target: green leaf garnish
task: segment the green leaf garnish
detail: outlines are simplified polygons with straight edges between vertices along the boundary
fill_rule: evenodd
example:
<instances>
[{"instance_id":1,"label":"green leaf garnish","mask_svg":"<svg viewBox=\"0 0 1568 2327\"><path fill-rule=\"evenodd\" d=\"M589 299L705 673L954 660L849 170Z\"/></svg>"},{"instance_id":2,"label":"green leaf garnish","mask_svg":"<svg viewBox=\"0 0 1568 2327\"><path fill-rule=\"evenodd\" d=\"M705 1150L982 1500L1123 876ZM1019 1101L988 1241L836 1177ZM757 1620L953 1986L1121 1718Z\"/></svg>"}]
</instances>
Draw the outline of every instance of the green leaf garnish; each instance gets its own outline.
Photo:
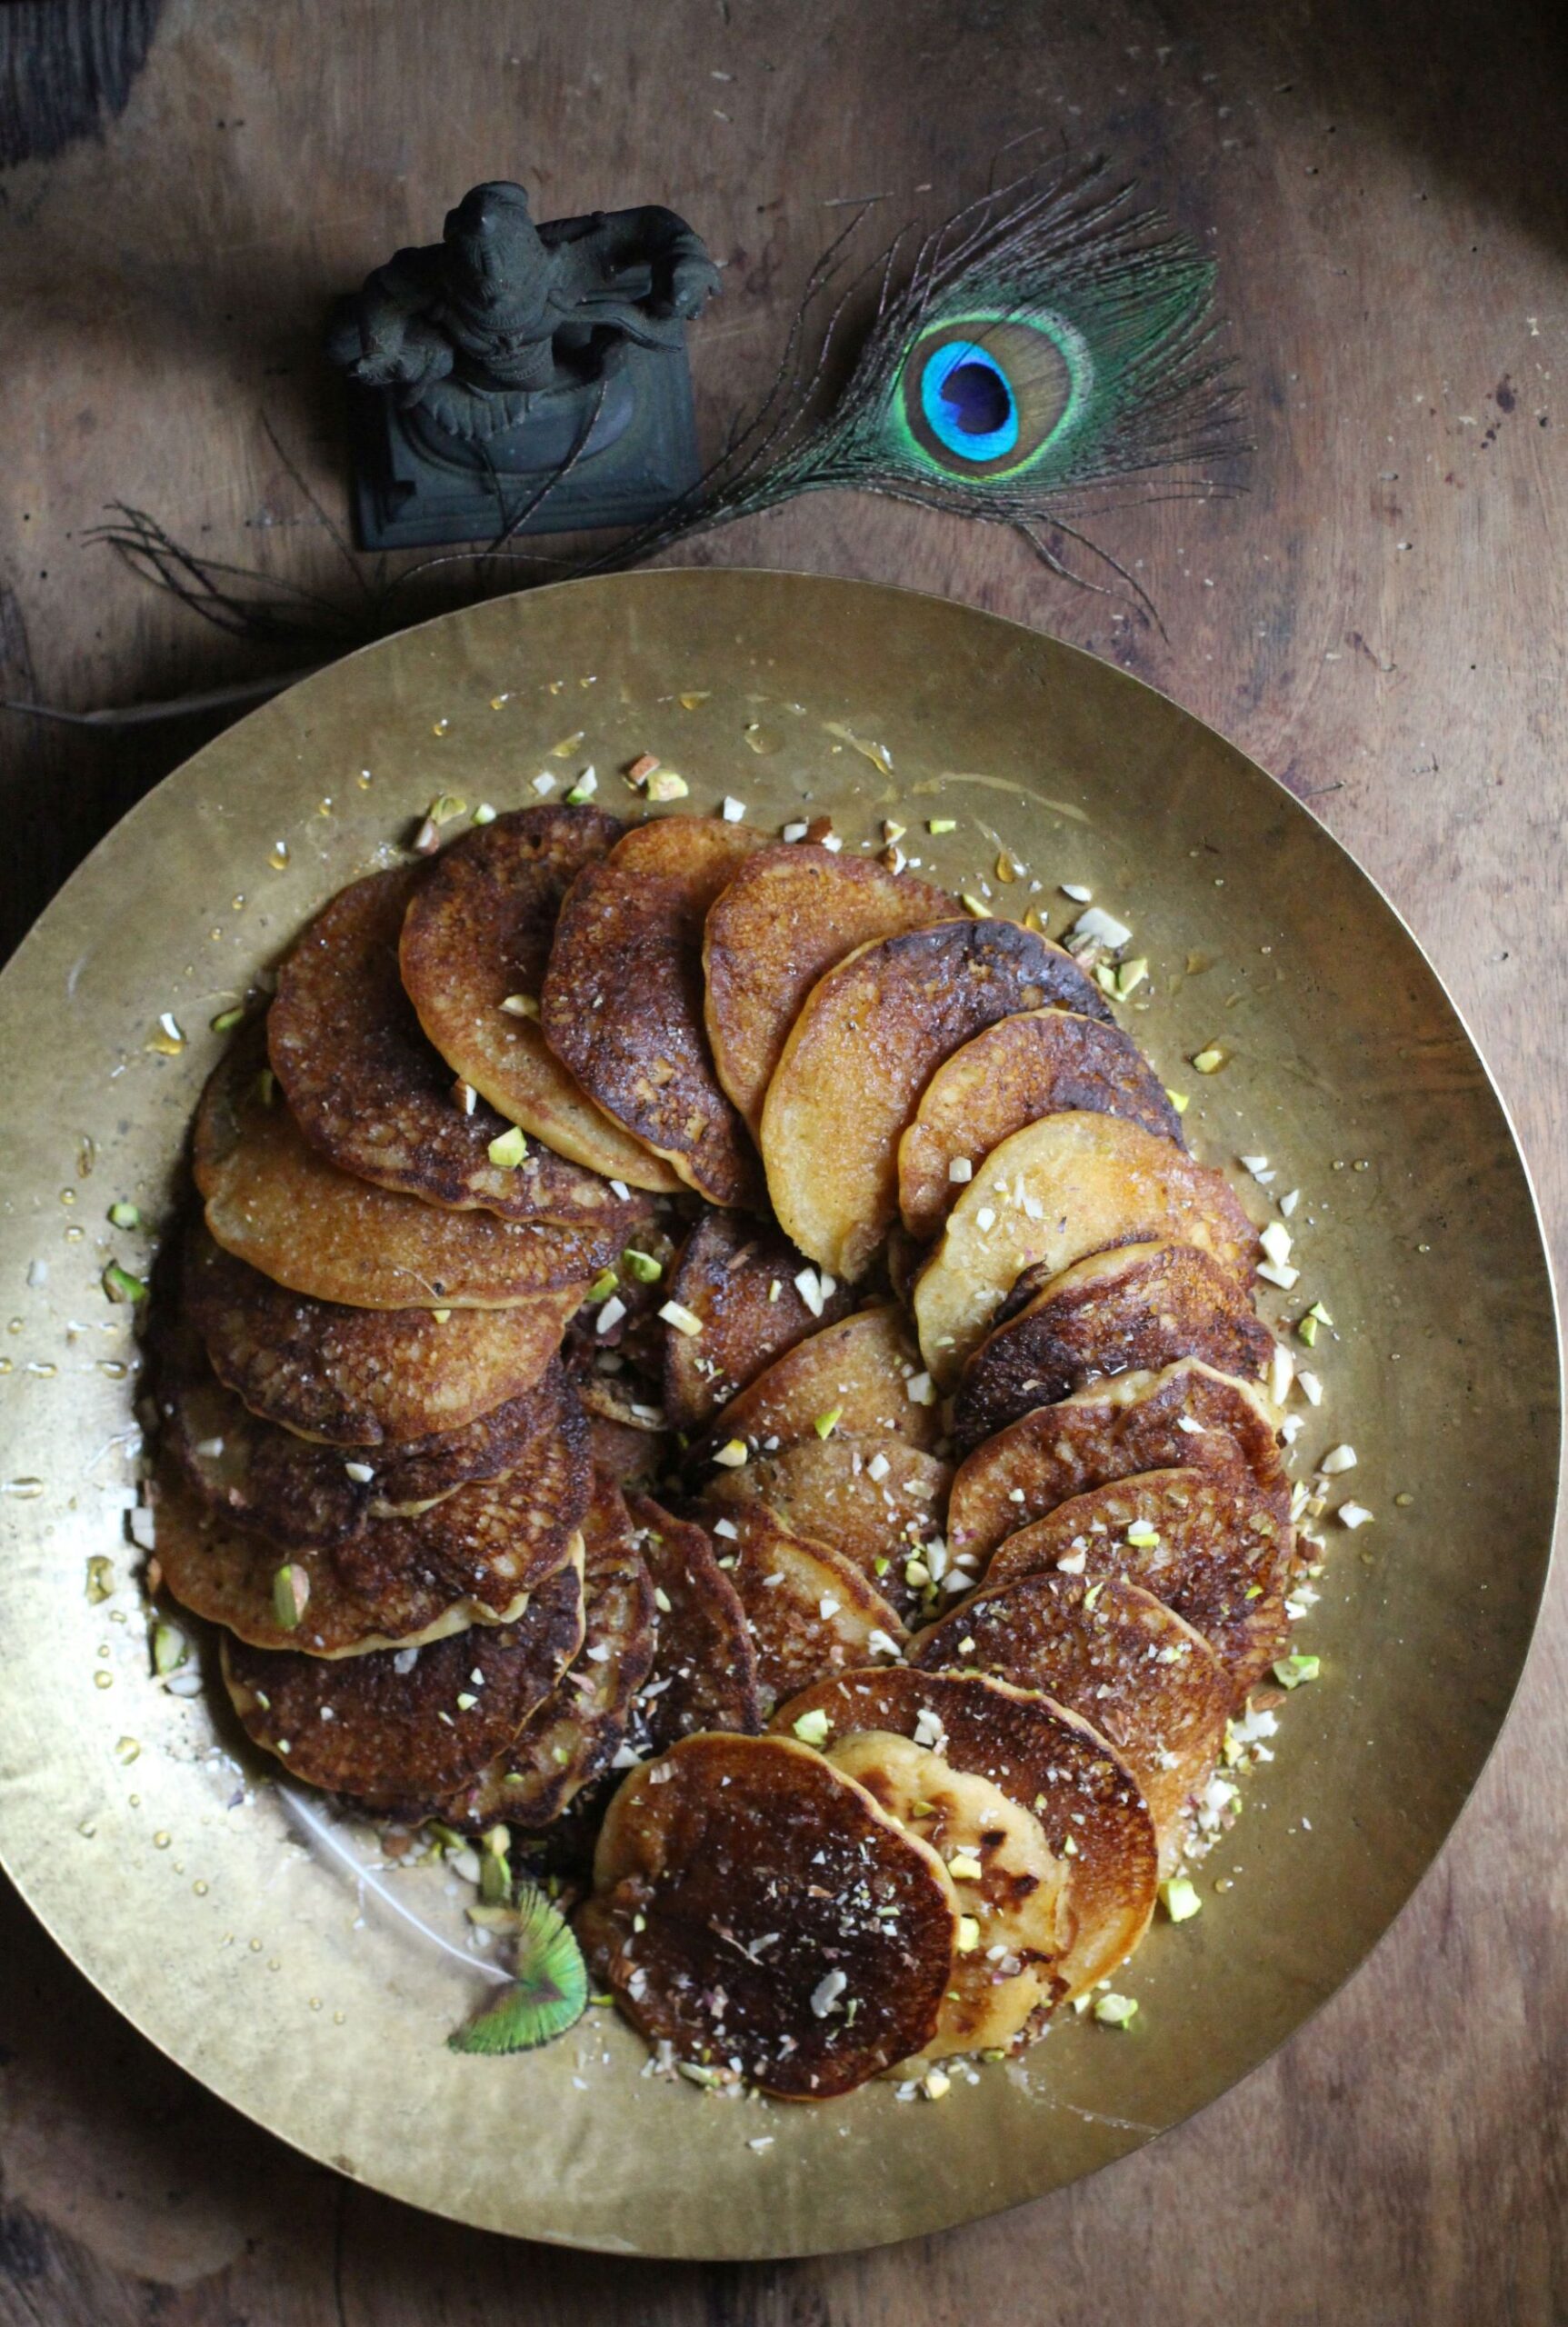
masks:
<instances>
[{"instance_id":1,"label":"green leaf garnish","mask_svg":"<svg viewBox=\"0 0 1568 2327\"><path fill-rule=\"evenodd\" d=\"M499 2055L539 2047L562 2034L582 2016L589 1998L586 1971L577 1940L562 1916L539 1890L526 1886L519 1893L515 1982L493 2004L448 2038L449 2048L458 2052Z\"/></svg>"}]
</instances>

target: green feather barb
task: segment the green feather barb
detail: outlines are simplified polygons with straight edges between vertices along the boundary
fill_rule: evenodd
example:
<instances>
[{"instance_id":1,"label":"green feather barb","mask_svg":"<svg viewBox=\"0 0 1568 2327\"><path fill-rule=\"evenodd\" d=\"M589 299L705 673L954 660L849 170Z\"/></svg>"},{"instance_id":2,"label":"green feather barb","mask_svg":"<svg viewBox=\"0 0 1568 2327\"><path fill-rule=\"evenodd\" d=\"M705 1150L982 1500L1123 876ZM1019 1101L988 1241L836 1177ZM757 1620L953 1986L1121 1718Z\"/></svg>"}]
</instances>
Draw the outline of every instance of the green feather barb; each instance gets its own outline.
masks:
<instances>
[{"instance_id":1,"label":"green feather barb","mask_svg":"<svg viewBox=\"0 0 1568 2327\"><path fill-rule=\"evenodd\" d=\"M589 1996L586 1972L578 1942L567 1923L541 1891L530 1886L521 1893L516 1909L515 1980L495 2003L487 2007L448 2039L449 2048L457 2052L498 2055L538 2048L564 2033L583 2015Z\"/></svg>"}]
</instances>

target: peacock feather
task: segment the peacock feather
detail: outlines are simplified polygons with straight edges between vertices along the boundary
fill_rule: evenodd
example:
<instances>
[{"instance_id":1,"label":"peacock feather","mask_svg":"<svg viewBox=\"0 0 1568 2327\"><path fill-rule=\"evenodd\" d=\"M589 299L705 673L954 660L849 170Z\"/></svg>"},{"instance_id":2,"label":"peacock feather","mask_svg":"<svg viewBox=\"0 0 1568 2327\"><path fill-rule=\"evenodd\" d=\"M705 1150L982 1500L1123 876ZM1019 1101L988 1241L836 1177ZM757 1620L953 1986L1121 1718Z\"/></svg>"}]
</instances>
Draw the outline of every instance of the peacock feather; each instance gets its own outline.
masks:
<instances>
[{"instance_id":1,"label":"peacock feather","mask_svg":"<svg viewBox=\"0 0 1568 2327\"><path fill-rule=\"evenodd\" d=\"M906 235L895 238L877 261L875 313L841 389L820 409L854 289L829 313L814 365L800 360L809 315L837 272L841 245L819 261L777 381L763 405L688 498L594 564L636 562L680 540L812 490L860 489L1015 528L1048 564L1065 572L1047 535L1054 530L1082 541L1079 518L1114 504L1114 488L1156 480L1163 493L1216 493L1228 486L1195 472L1245 452L1234 369L1216 347L1213 264L1157 211L1137 207L1131 185L1111 184L1098 161L1075 174L1043 179L1035 173L987 195L920 240L905 268Z\"/></svg>"},{"instance_id":2,"label":"peacock feather","mask_svg":"<svg viewBox=\"0 0 1568 2327\"><path fill-rule=\"evenodd\" d=\"M658 517L585 555L562 557L518 537L550 483L512 509L497 479L497 534L487 546L424 557L394 575L355 553L275 437L274 447L331 533L353 583L345 599L210 561L181 544L149 514L125 506L97 537L209 622L245 636L338 652L408 621L411 588L443 566L470 569L473 594L637 565L686 540L811 491L874 492L1014 529L1053 570L1086 587L1103 587L1064 562L1067 541L1103 563L1158 621L1141 586L1083 530L1089 520L1131 497L1209 496L1234 490L1234 462L1247 451L1239 387L1213 314L1214 266L1194 243L1095 161L1073 172L1031 172L991 191L923 236L900 233L868 266L850 273L850 247L865 213L855 215L813 269L771 387L695 485Z\"/></svg>"}]
</instances>

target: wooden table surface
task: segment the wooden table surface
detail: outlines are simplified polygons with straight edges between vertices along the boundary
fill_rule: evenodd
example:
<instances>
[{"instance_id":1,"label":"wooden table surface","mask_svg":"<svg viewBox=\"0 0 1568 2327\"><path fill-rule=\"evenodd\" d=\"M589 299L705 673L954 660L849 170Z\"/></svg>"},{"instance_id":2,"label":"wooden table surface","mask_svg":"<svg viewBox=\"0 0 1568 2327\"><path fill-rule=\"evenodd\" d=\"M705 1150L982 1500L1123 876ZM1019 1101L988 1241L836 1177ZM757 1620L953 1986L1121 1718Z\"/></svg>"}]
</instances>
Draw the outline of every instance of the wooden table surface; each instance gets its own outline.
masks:
<instances>
[{"instance_id":1,"label":"wooden table surface","mask_svg":"<svg viewBox=\"0 0 1568 2327\"><path fill-rule=\"evenodd\" d=\"M874 228L973 195L1004 141L1041 125L1077 153L1103 143L1213 246L1251 394L1258 447L1249 497L1127 513L1104 535L1156 598L1169 637L1046 575L1006 534L869 500L823 496L703 544L704 558L867 575L962 597L1054 631L1152 678L1308 797L1406 914L1465 1013L1512 1104L1558 1253L1568 1233L1563 1091L1568 422L1554 376L1568 336L1568 187L1560 0L1484 13L1460 0L1106 0L1073 9L1008 0L618 1L167 0L146 65L106 135L0 175L0 311L8 316L0 556L0 691L89 708L252 675L265 661L159 598L81 538L110 500L136 502L215 555L337 590L343 564L294 474L343 509L337 404L315 353L325 301L401 241L434 239L445 205L480 177L521 176L544 215L656 197L691 216L725 265L725 295L698 335L696 362L708 428L767 379L795 293L848 195L879 195ZM982 2322L1533 2322L1568 2319L1568 1594L1559 1575L1508 1732L1441 1860L1367 1967L1282 2053L1201 2117L1090 2182L1007 2217L911 2248L770 2268L644 2267L460 2232L301 2162L163 2062L85 1988L13 1898L0 1911L0 2322L434 2327L434 2322L972 2327ZM18 934L86 845L205 732L189 726L115 740L44 726L0 714L6 936Z\"/></svg>"}]
</instances>

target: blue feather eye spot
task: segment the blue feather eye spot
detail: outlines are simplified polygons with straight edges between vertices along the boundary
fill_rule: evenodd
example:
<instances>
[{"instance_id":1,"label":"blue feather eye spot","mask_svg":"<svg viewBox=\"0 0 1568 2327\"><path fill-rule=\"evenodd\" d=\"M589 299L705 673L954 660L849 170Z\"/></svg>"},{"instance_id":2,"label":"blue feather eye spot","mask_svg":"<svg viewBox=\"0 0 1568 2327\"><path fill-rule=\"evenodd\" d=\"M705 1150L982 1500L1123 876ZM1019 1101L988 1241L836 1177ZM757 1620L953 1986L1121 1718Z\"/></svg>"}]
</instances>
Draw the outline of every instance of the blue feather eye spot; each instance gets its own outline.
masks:
<instances>
[{"instance_id":1,"label":"blue feather eye spot","mask_svg":"<svg viewBox=\"0 0 1568 2327\"><path fill-rule=\"evenodd\" d=\"M1010 472L1025 465L1052 439L1074 404L1074 337L1064 327L973 315L944 325L917 339L902 369L899 390L903 416L917 445L948 474L983 475Z\"/></svg>"},{"instance_id":2,"label":"blue feather eye spot","mask_svg":"<svg viewBox=\"0 0 1568 2327\"><path fill-rule=\"evenodd\" d=\"M935 436L947 450L970 461L985 461L1013 453L1018 439L1018 409L1004 371L980 344L958 339L950 342L926 362L921 382L922 412Z\"/></svg>"}]
</instances>

